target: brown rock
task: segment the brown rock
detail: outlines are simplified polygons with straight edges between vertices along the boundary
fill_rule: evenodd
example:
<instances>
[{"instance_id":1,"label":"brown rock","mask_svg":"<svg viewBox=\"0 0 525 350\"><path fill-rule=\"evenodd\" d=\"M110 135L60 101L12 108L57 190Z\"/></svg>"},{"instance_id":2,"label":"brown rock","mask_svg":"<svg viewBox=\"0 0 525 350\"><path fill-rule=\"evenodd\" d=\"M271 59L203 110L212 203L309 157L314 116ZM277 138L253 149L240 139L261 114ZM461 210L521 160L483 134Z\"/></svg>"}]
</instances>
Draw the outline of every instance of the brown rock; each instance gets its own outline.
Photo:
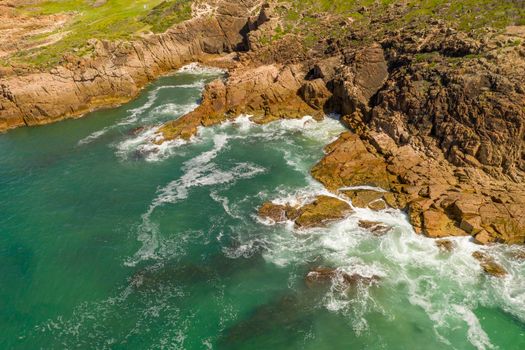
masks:
<instances>
[{"instance_id":1,"label":"brown rock","mask_svg":"<svg viewBox=\"0 0 525 350\"><path fill-rule=\"evenodd\" d=\"M451 236L464 236L468 234L454 225L454 221L449 218L444 212L434 209L430 209L423 212L423 220L422 224L423 229L423 233L429 237L433 238L437 238Z\"/></svg>"},{"instance_id":2,"label":"brown rock","mask_svg":"<svg viewBox=\"0 0 525 350\"><path fill-rule=\"evenodd\" d=\"M306 81L300 89L300 94L304 101L313 108L316 109L322 110L328 100L332 95L326 86L325 82L321 78L309 81Z\"/></svg>"},{"instance_id":3,"label":"brown rock","mask_svg":"<svg viewBox=\"0 0 525 350\"><path fill-rule=\"evenodd\" d=\"M296 225L301 228L318 227L324 226L331 221L343 219L344 217L352 212L350 205L343 201L333 197L325 196L318 196L315 201L300 208L298 217L295 221Z\"/></svg>"},{"instance_id":4,"label":"brown rock","mask_svg":"<svg viewBox=\"0 0 525 350\"><path fill-rule=\"evenodd\" d=\"M436 240L435 242L437 247L442 251L446 252L450 252L454 249L455 245L452 241L444 239L440 239L442 240Z\"/></svg>"},{"instance_id":5,"label":"brown rock","mask_svg":"<svg viewBox=\"0 0 525 350\"><path fill-rule=\"evenodd\" d=\"M352 201L352 206L362 208L371 207L371 209L378 208L378 210L385 208L385 203L383 200L383 193L378 191L368 190L346 190L342 192Z\"/></svg>"},{"instance_id":6,"label":"brown rock","mask_svg":"<svg viewBox=\"0 0 525 350\"><path fill-rule=\"evenodd\" d=\"M310 287L312 287L316 284L325 284L330 282L340 276L342 277L344 285L348 288L349 287L355 287L359 285L368 285L368 286L377 284L380 280L380 277L376 275L372 275L371 277L363 276L359 274L349 274L330 268L318 267L309 272L306 276L305 279L306 284Z\"/></svg>"},{"instance_id":7,"label":"brown rock","mask_svg":"<svg viewBox=\"0 0 525 350\"><path fill-rule=\"evenodd\" d=\"M376 236L382 236L386 234L392 230L392 227L380 222L370 221L365 220L361 220L358 222L358 226L365 229L369 230L370 232Z\"/></svg>"},{"instance_id":8,"label":"brown rock","mask_svg":"<svg viewBox=\"0 0 525 350\"><path fill-rule=\"evenodd\" d=\"M147 128L143 126L139 126L141 127L137 127L132 129L128 132L129 135L133 135L135 136L139 134L145 130Z\"/></svg>"},{"instance_id":9,"label":"brown rock","mask_svg":"<svg viewBox=\"0 0 525 350\"><path fill-rule=\"evenodd\" d=\"M367 185L381 187L387 189L390 187L391 179L386 169L386 165L383 159L375 155L368 150L362 140L356 135L349 132L342 133L338 140L326 147L327 154L311 171L313 177L322 183L330 190L336 190L342 187L348 186Z\"/></svg>"},{"instance_id":10,"label":"brown rock","mask_svg":"<svg viewBox=\"0 0 525 350\"><path fill-rule=\"evenodd\" d=\"M259 217L263 218L267 218L272 220L277 223L281 223L288 220L293 220L297 215L297 209L287 205L282 205L276 204L269 202L262 205L259 209L258 213Z\"/></svg>"},{"instance_id":11,"label":"brown rock","mask_svg":"<svg viewBox=\"0 0 525 350\"><path fill-rule=\"evenodd\" d=\"M503 277L508 273L502 266L495 262L493 258L487 254L480 251L475 251L472 255L475 259L479 261L481 266L486 273L492 276L497 277Z\"/></svg>"},{"instance_id":12,"label":"brown rock","mask_svg":"<svg viewBox=\"0 0 525 350\"><path fill-rule=\"evenodd\" d=\"M289 119L300 118L306 115L311 115L318 118L322 118L322 113L307 104L299 95L299 91L302 85L302 79L298 77L305 75L298 66L267 65L254 68L236 69L225 82L217 80L209 84L204 91L201 105L195 110L177 120L166 123L160 130L163 137L162 142L178 138L188 139L195 134L198 126L211 126L222 122L231 117L235 117L241 114L251 114L254 122L262 124L281 119Z\"/></svg>"},{"instance_id":13,"label":"brown rock","mask_svg":"<svg viewBox=\"0 0 525 350\"><path fill-rule=\"evenodd\" d=\"M372 96L374 96L388 78L388 69L383 50L379 44L375 44L368 47L351 52L346 55L345 60L348 64L342 68L341 72L334 80L334 86L333 93L343 115L349 115L357 111L365 113L369 111L369 102Z\"/></svg>"}]
</instances>

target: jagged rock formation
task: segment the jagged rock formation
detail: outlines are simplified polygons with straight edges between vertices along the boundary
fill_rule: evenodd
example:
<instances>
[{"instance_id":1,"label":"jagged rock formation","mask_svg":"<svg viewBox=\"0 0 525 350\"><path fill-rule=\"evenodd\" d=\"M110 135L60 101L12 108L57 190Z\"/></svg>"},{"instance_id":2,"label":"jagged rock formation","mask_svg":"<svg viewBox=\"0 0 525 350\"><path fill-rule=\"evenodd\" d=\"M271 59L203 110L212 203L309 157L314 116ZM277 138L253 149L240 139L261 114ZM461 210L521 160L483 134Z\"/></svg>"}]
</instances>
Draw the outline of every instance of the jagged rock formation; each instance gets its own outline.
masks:
<instances>
[{"instance_id":1,"label":"jagged rock formation","mask_svg":"<svg viewBox=\"0 0 525 350\"><path fill-rule=\"evenodd\" d=\"M243 49L245 44L245 28L254 6L259 2L255 0L227 2L221 1L214 3L216 7L212 16L200 16L173 27L163 34L153 34L132 42L103 42L95 40L90 42L94 55L87 59L70 56L65 58L65 63L47 72L37 72L19 75L14 72L3 72L4 77L0 80L0 131L26 125L40 125L71 117L78 116L95 108L124 102L136 96L143 86L160 75L193 61L205 59L211 55Z\"/></svg>"},{"instance_id":2,"label":"jagged rock formation","mask_svg":"<svg viewBox=\"0 0 525 350\"><path fill-rule=\"evenodd\" d=\"M395 30L377 30L385 22L395 21L399 9L394 6L389 12L378 15L370 28L357 28L345 39L321 38L314 48L306 49L294 34L279 35L283 5L278 2L263 5L258 13L252 13L257 1L218 1L214 17L202 16L174 27L163 35L153 35L133 43L92 43L96 53L92 60L70 59L68 63L49 72L3 78L0 88L0 129L45 123L85 112L91 108L131 98L146 83L157 76L186 62L211 54L248 50L237 54L229 62L229 76L208 85L203 95L202 105L192 112L163 126L159 131L161 142L177 138L190 138L202 126L214 125L242 113L252 114L255 122L264 123L280 118L293 118L309 114L320 118L324 113L335 112L342 114L341 120L350 130L326 148L326 155L312 170L312 175L331 191L354 185L370 185L383 188L386 192L370 193L344 193L358 205L377 210L392 207L406 210L416 231L434 237L469 235L481 242L525 243L525 90L523 86L525 79L525 29L513 26L504 32L487 31L482 37L456 31L440 21L433 21L423 28L409 25ZM300 214L297 208L275 208L267 208L269 217L296 221ZM275 38L269 45L266 38Z\"/></svg>"},{"instance_id":3,"label":"jagged rock formation","mask_svg":"<svg viewBox=\"0 0 525 350\"><path fill-rule=\"evenodd\" d=\"M304 73L299 65L284 66L275 64L256 67L240 68L233 70L226 83L219 79L208 85L203 94L203 102L196 110L178 119L168 123L160 129L164 141L180 138L187 139L196 134L198 126L210 126L241 114L250 114L256 123L267 123L278 119L289 118L299 118L305 115L313 115L319 118L323 117L322 113L305 102L298 94L304 81Z\"/></svg>"}]
</instances>

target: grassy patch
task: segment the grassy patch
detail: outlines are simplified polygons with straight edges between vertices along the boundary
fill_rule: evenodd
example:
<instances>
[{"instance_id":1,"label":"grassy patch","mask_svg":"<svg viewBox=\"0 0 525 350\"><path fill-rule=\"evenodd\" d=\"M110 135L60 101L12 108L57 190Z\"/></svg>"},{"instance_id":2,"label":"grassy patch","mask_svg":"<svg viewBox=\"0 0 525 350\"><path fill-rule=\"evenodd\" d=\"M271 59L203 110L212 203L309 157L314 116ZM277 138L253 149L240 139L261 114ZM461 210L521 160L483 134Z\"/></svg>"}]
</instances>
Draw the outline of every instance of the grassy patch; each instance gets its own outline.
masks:
<instances>
[{"instance_id":1,"label":"grassy patch","mask_svg":"<svg viewBox=\"0 0 525 350\"><path fill-rule=\"evenodd\" d=\"M393 7L397 7L398 11L395 17L390 20L382 20L378 22L383 30L397 29L408 24L424 27L432 20L443 20L450 26L463 31L474 31L489 27L501 29L509 25L521 25L525 23L525 2L521 0L412 0L405 1L391 0L279 0L282 4L286 3L284 21L294 28L294 32L302 35L307 45L314 43L319 39L333 33L337 36L341 37L354 28L369 26L372 18L379 18L391 11ZM339 25L345 21L353 23L351 27ZM331 23L327 23L323 18L331 18Z\"/></svg>"},{"instance_id":2,"label":"grassy patch","mask_svg":"<svg viewBox=\"0 0 525 350\"><path fill-rule=\"evenodd\" d=\"M63 13L71 15L72 19L58 32L65 33L62 39L51 45L35 49L20 52L6 59L6 63L22 63L42 67L57 65L65 53L73 53L80 56L90 53L86 44L88 40L93 38L110 40L125 39L131 39L137 35L148 31L159 32L164 31L172 25L189 18L191 14L191 0L174 0L170 1L154 0L110 0L98 7L93 6L94 1L84 0L59 0L42 2L36 5L27 6L21 9L24 14L31 16L57 14ZM57 34L57 32L43 34L50 35ZM38 39L43 39L41 35Z\"/></svg>"}]
</instances>

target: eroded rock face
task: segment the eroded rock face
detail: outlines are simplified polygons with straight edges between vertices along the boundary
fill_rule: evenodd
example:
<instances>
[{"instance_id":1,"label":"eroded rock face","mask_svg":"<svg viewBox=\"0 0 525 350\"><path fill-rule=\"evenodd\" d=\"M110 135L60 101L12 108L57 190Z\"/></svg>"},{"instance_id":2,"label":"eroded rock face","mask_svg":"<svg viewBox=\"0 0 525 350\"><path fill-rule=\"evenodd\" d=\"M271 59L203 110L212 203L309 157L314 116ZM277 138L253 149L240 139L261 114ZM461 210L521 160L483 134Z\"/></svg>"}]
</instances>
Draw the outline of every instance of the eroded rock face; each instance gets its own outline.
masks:
<instances>
[{"instance_id":1,"label":"eroded rock face","mask_svg":"<svg viewBox=\"0 0 525 350\"><path fill-rule=\"evenodd\" d=\"M222 1L216 3L216 16L195 18L173 27L163 34L153 34L132 42L104 42L93 40L89 42L94 53L92 58L65 57L65 63L47 72L40 72L22 75L12 75L2 78L0 85L0 131L20 126L45 124L69 117L78 116L100 106L109 106L122 103L134 97L145 84L157 77L186 63L201 60L208 60L210 55L233 51L243 45L245 39L242 33L256 0L229 3Z\"/></svg>"},{"instance_id":2,"label":"eroded rock face","mask_svg":"<svg viewBox=\"0 0 525 350\"><path fill-rule=\"evenodd\" d=\"M336 77L333 81L334 89L334 97L339 107L339 111L344 115L348 115L357 111L366 112L370 110L369 101L379 90L387 80L389 74L387 64L382 47L378 44L373 45L347 53L344 58L344 65L339 68Z\"/></svg>"},{"instance_id":3,"label":"eroded rock face","mask_svg":"<svg viewBox=\"0 0 525 350\"><path fill-rule=\"evenodd\" d=\"M312 169L312 175L330 189L335 190L347 186L370 185L388 188L388 192L382 192L363 190L344 191L356 206L383 210L386 206L401 209L406 208L410 220L416 231L435 238L470 235L475 237L478 242L485 244L494 242L521 243L525 242L525 229L522 210L524 201L524 191L519 187L496 181L476 168L458 168L447 162L443 154L437 149L432 157L410 145L398 146L387 134L372 132L365 124L358 124L360 128L352 128L361 134L346 132L337 140L327 147L327 155ZM506 192L502 191L502 187L506 188Z\"/></svg>"},{"instance_id":4,"label":"eroded rock face","mask_svg":"<svg viewBox=\"0 0 525 350\"><path fill-rule=\"evenodd\" d=\"M314 109L299 96L299 92L304 82L305 75L300 65L285 66L273 64L256 67L246 67L235 69L225 81L217 80L208 85L204 91L201 104L197 109L174 121L167 123L159 130L163 137L162 142L179 138L188 139L196 133L198 126L209 126L221 123L229 118L233 118L241 114L250 114L254 122L262 124L281 119L289 119L300 118L306 115L311 115L317 118L322 118L322 113L318 110Z\"/></svg>"},{"instance_id":5,"label":"eroded rock face","mask_svg":"<svg viewBox=\"0 0 525 350\"><path fill-rule=\"evenodd\" d=\"M378 94L377 105L373 110L371 123L386 132L399 143L413 142L408 138L415 135L423 144L435 140L449 162L458 166L474 166L482 168L490 174L497 177L509 175L515 179L523 179L524 162L523 155L525 130L523 126L525 122L525 96L521 81L525 75L523 48L506 49L499 53L490 61L484 58L474 58L458 60L458 66L439 64L438 68L433 68L426 63L412 62L391 75L384 89ZM473 50L465 43L465 49L459 49L468 52Z\"/></svg>"}]
</instances>

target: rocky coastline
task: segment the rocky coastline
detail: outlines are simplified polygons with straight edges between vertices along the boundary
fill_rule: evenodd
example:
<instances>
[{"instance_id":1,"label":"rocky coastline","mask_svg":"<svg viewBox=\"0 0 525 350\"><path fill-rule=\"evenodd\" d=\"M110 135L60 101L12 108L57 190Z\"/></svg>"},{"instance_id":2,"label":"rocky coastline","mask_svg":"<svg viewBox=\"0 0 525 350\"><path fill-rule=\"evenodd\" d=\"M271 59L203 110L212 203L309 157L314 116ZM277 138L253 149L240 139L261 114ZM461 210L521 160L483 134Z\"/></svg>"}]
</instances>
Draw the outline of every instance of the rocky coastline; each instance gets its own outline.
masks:
<instances>
[{"instance_id":1,"label":"rocky coastline","mask_svg":"<svg viewBox=\"0 0 525 350\"><path fill-rule=\"evenodd\" d=\"M184 116L159 128L159 143L179 138L189 139L202 127L214 125L243 114L251 115L254 122L261 124L284 118L299 118L307 114L319 119L330 113L337 113L348 130L324 149L326 154L312 170L312 176L333 193L348 198L354 206L378 210L393 208L405 210L416 232L434 238L469 235L477 243L525 244L525 78L525 28L516 27L478 37L451 28L441 21L430 23L423 29L411 26L378 34L356 27L352 43L324 38L313 48L305 49L293 34L284 35L267 44L260 38L275 36L282 20L279 2L261 3L255 0L223 1L213 1L212 12L174 26L165 33L130 42L92 42L95 55L91 58L66 57L65 64L46 72L19 73L15 71L3 72L0 82L0 130L43 124L81 115L96 108L105 107L131 99L150 81L189 62L196 61L227 68L228 75L205 86L200 107ZM346 202L333 197L320 197L300 209L265 203L258 213L277 222L292 220L297 227L319 226L342 218L353 210ZM478 256L485 269L503 277L504 272L493 267L490 257ZM389 231L378 223L363 223L372 233ZM344 190L349 187L365 185L385 190ZM389 15L394 17L401 10L393 8ZM439 245L449 249L453 246L442 241Z\"/></svg>"}]
</instances>

